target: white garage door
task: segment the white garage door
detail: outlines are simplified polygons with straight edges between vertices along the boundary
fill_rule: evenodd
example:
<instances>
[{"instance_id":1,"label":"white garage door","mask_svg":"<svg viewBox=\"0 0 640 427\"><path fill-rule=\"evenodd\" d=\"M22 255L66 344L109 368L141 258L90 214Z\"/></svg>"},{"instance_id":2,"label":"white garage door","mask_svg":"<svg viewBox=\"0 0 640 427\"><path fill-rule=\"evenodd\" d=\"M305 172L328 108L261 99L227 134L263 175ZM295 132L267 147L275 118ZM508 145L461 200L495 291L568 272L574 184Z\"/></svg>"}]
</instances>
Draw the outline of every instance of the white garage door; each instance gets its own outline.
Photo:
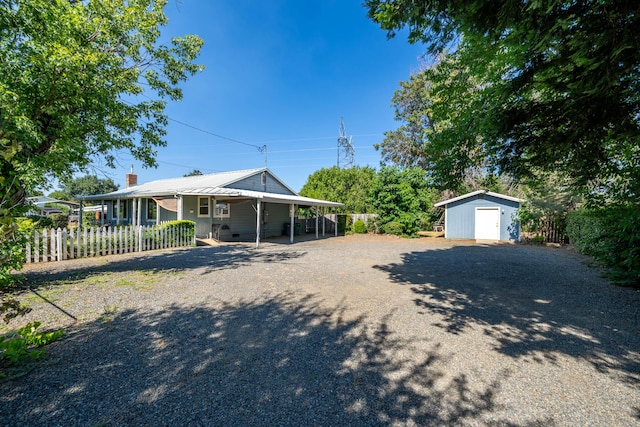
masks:
<instances>
[{"instance_id":1,"label":"white garage door","mask_svg":"<svg viewBox=\"0 0 640 427\"><path fill-rule=\"evenodd\" d=\"M475 215L475 239L486 240L499 240L500 236L500 226L499 222L500 218L500 212L499 208L476 208Z\"/></svg>"}]
</instances>

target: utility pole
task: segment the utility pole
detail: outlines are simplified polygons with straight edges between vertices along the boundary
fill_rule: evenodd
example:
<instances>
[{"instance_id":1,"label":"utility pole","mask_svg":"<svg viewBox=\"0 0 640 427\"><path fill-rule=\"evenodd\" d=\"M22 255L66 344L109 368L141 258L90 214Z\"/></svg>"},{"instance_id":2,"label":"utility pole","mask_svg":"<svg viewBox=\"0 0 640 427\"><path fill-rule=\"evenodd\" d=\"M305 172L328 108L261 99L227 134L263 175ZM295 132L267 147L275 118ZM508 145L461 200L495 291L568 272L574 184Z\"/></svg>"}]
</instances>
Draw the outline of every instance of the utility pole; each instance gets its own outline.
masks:
<instances>
[{"instance_id":1,"label":"utility pole","mask_svg":"<svg viewBox=\"0 0 640 427\"><path fill-rule=\"evenodd\" d=\"M343 117L341 117L340 122L339 134L337 146L337 167L341 168L341 163L344 168L353 166L354 162L355 151L352 142L352 136L347 138L344 124Z\"/></svg>"}]
</instances>

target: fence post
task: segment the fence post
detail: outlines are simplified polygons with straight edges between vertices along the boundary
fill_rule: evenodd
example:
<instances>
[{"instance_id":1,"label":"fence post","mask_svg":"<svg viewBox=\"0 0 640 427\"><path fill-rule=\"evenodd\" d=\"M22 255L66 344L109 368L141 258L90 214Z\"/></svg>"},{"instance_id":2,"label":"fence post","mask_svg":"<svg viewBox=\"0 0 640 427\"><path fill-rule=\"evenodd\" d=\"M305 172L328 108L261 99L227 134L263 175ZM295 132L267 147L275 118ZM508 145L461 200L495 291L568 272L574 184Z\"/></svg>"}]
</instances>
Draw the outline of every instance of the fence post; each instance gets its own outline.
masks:
<instances>
[{"instance_id":1,"label":"fence post","mask_svg":"<svg viewBox=\"0 0 640 427\"><path fill-rule=\"evenodd\" d=\"M138 251L140 252L144 251L143 244L143 231L144 229L142 225L139 225L138 228Z\"/></svg>"},{"instance_id":2,"label":"fence post","mask_svg":"<svg viewBox=\"0 0 640 427\"><path fill-rule=\"evenodd\" d=\"M57 245L56 252L57 252L56 256L56 260L61 262L64 258L64 254L62 251L62 230L59 226L57 231L56 229L56 241Z\"/></svg>"},{"instance_id":3,"label":"fence post","mask_svg":"<svg viewBox=\"0 0 640 427\"><path fill-rule=\"evenodd\" d=\"M38 263L40 260L40 234L37 230L34 234L34 262Z\"/></svg>"},{"instance_id":4,"label":"fence post","mask_svg":"<svg viewBox=\"0 0 640 427\"><path fill-rule=\"evenodd\" d=\"M43 229L42 237L43 241L43 255L42 253L43 258L43 262L47 262L48 260L48 247L49 243L47 229Z\"/></svg>"},{"instance_id":5,"label":"fence post","mask_svg":"<svg viewBox=\"0 0 640 427\"><path fill-rule=\"evenodd\" d=\"M31 245L30 241L27 241L26 248L26 262L27 264L31 263Z\"/></svg>"},{"instance_id":6,"label":"fence post","mask_svg":"<svg viewBox=\"0 0 640 427\"><path fill-rule=\"evenodd\" d=\"M71 228L69 234L69 239L70 243L69 250L69 255L70 259L74 259L74 255L75 237L75 229Z\"/></svg>"},{"instance_id":7,"label":"fence post","mask_svg":"<svg viewBox=\"0 0 640 427\"><path fill-rule=\"evenodd\" d=\"M53 227L50 230L50 261L55 261L57 257L57 245L56 240L57 234L56 236L56 231Z\"/></svg>"},{"instance_id":8,"label":"fence post","mask_svg":"<svg viewBox=\"0 0 640 427\"><path fill-rule=\"evenodd\" d=\"M67 227L66 227L62 229L62 259L66 261L68 259L67 256L67 246L68 242Z\"/></svg>"},{"instance_id":9,"label":"fence post","mask_svg":"<svg viewBox=\"0 0 640 427\"><path fill-rule=\"evenodd\" d=\"M88 255L88 249L87 245L88 239L88 231L86 227L83 230L81 242L81 246L83 250L83 257L87 257Z\"/></svg>"}]
</instances>

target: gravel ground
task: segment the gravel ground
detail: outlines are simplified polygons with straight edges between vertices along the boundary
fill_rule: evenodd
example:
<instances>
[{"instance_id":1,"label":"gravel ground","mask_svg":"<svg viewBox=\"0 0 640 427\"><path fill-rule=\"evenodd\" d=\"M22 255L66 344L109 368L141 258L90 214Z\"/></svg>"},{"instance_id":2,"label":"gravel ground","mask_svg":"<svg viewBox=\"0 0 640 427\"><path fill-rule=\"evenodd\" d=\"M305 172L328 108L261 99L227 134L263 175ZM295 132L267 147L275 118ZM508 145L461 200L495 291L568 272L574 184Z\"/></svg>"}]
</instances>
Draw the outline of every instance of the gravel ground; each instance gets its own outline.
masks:
<instances>
[{"instance_id":1,"label":"gravel ground","mask_svg":"<svg viewBox=\"0 0 640 427\"><path fill-rule=\"evenodd\" d=\"M0 425L22 426L223 425L373 425L618 426L640 425L640 291L610 286L584 259L568 249L423 239L408 240L382 236L350 236L294 243L266 243L259 250L240 244L116 256L27 267L28 289L19 296L34 309L28 316L10 324L11 328L38 318L45 328L64 327L67 332L63 339L48 346L47 358L21 378L0 383Z\"/></svg>"}]
</instances>

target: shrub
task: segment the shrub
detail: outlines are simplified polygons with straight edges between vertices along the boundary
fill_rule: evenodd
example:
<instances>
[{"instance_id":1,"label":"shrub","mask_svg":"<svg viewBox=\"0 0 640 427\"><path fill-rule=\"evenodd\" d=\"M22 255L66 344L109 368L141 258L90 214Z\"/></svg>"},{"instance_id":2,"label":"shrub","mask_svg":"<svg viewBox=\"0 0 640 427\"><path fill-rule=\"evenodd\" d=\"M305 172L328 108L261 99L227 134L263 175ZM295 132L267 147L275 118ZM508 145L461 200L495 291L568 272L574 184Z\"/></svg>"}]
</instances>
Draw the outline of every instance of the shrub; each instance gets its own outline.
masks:
<instances>
[{"instance_id":1,"label":"shrub","mask_svg":"<svg viewBox=\"0 0 640 427\"><path fill-rule=\"evenodd\" d=\"M65 228L68 226L69 220L69 216L66 214L51 214L50 217L52 223L52 227L56 229L59 228Z\"/></svg>"},{"instance_id":2,"label":"shrub","mask_svg":"<svg viewBox=\"0 0 640 427\"><path fill-rule=\"evenodd\" d=\"M13 272L21 269L25 261L26 232L20 230L17 222L6 222L0 224L0 233L3 237L0 241L0 288L11 286L18 278L14 276Z\"/></svg>"},{"instance_id":3,"label":"shrub","mask_svg":"<svg viewBox=\"0 0 640 427\"><path fill-rule=\"evenodd\" d=\"M173 221L170 221L163 224L158 228L165 229L172 229L176 232L180 230L184 229L186 233L186 237L190 242L194 238L195 234L195 222L188 220L177 220Z\"/></svg>"},{"instance_id":4,"label":"shrub","mask_svg":"<svg viewBox=\"0 0 640 427\"><path fill-rule=\"evenodd\" d=\"M545 237L542 235L538 234L531 238L531 243L536 244L544 244L545 242Z\"/></svg>"},{"instance_id":5,"label":"shrub","mask_svg":"<svg viewBox=\"0 0 640 427\"><path fill-rule=\"evenodd\" d=\"M600 264L606 267L608 275L614 283L629 286L640 286L640 218L637 214L637 206L609 206L598 209L581 209L568 214L567 232L571 242L578 251L591 256Z\"/></svg>"},{"instance_id":6,"label":"shrub","mask_svg":"<svg viewBox=\"0 0 640 427\"><path fill-rule=\"evenodd\" d=\"M384 225L383 228L384 233L388 234L397 235L401 235L404 233L404 229L403 224L399 223L401 222L391 221Z\"/></svg>"},{"instance_id":7,"label":"shrub","mask_svg":"<svg viewBox=\"0 0 640 427\"><path fill-rule=\"evenodd\" d=\"M34 223L34 228L50 228L53 226L53 222L51 218L51 217L35 215L33 215L26 217L29 219Z\"/></svg>"},{"instance_id":8,"label":"shrub","mask_svg":"<svg viewBox=\"0 0 640 427\"><path fill-rule=\"evenodd\" d=\"M47 333L37 332L41 322L34 322L28 324L17 331L0 337L0 360L4 366L10 366L20 364L32 359L38 359L43 357L45 353L42 347L60 338L65 333L62 329Z\"/></svg>"},{"instance_id":9,"label":"shrub","mask_svg":"<svg viewBox=\"0 0 640 427\"><path fill-rule=\"evenodd\" d=\"M353 232L357 234L362 234L367 233L367 226L365 222L360 219L359 219L354 222L354 223L352 227Z\"/></svg>"}]
</instances>

